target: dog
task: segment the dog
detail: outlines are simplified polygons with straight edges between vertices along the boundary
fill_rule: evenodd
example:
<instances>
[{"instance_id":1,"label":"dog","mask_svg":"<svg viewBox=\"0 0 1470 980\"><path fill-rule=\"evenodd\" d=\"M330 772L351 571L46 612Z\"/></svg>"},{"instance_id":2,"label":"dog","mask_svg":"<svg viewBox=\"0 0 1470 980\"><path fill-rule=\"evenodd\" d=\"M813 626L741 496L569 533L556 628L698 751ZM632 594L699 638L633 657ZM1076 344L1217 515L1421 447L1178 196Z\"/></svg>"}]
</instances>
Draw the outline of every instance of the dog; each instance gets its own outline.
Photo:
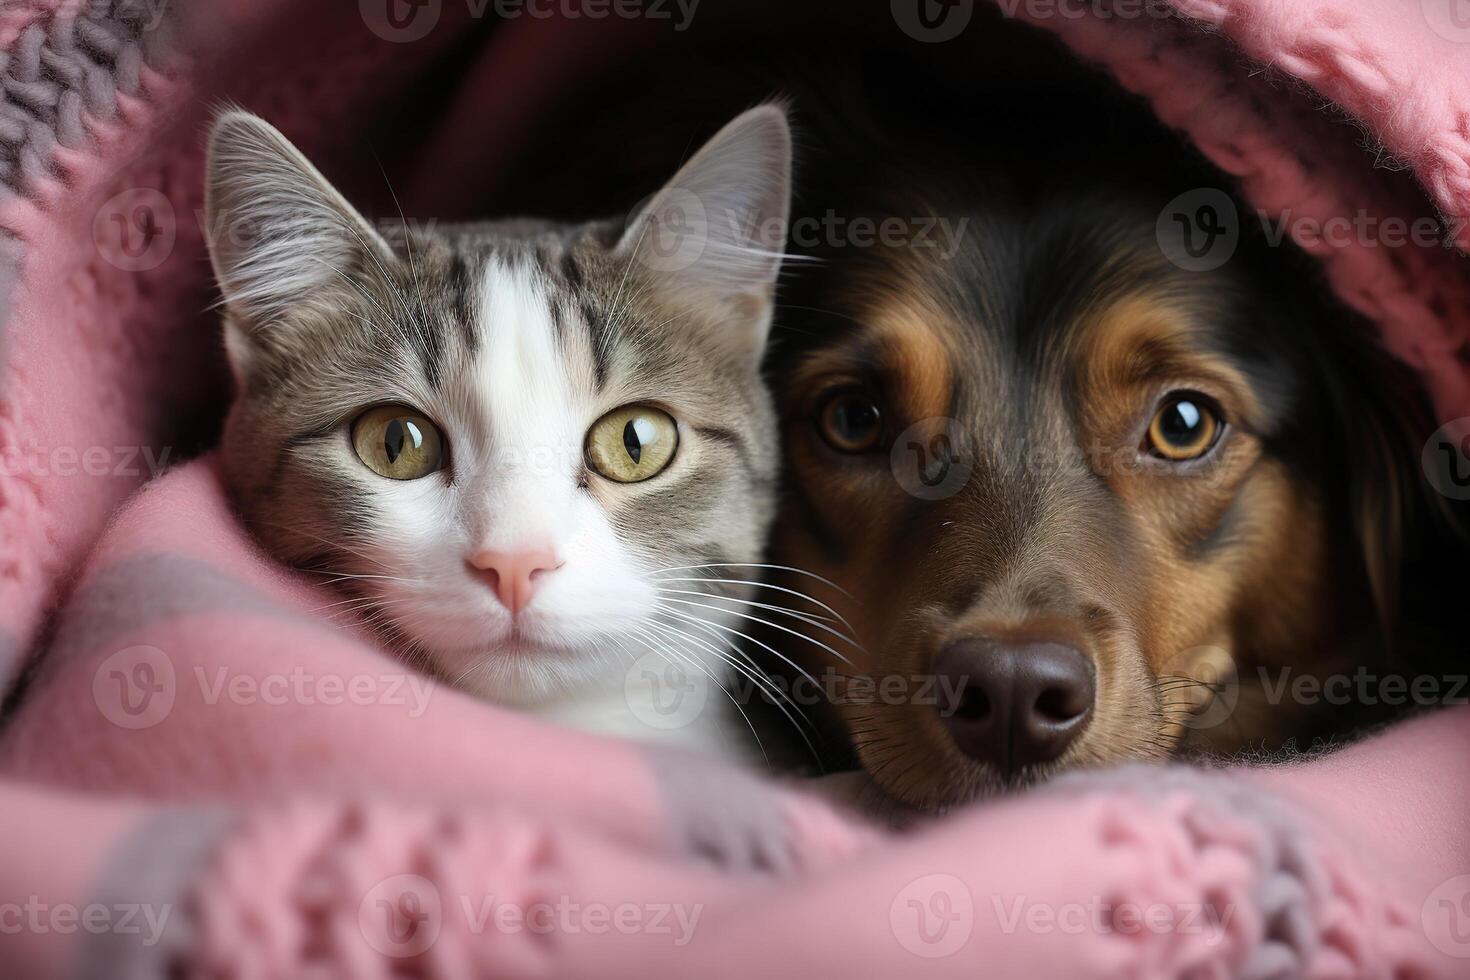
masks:
<instances>
[{"instance_id":1,"label":"dog","mask_svg":"<svg viewBox=\"0 0 1470 980\"><path fill-rule=\"evenodd\" d=\"M769 560L791 570L775 583L822 597L830 616L798 625L813 642L788 644L808 678L819 674L852 755L826 761L861 765L882 800L929 810L1033 784L1061 772L1194 753L1273 752L1330 738L1380 718L1369 698L1324 697L1334 678L1412 676L1422 669L1404 649L1434 650L1429 625L1447 618L1435 590L1465 552L1447 503L1430 493L1417 467L1418 450L1436 423L1412 371L1378 348L1368 324L1333 302L1305 257L1269 243L1242 218L1228 260L1208 269L1168 246L1169 201L1222 180L1149 123L1130 130L1116 111L1073 122L1068 145L1126 148L1076 156L1018 117L996 145L956 155L911 140L807 165L807 212L855 216L899 233L859 247L832 234L806 250L805 272L785 290L774 364L787 476Z\"/></svg>"}]
</instances>

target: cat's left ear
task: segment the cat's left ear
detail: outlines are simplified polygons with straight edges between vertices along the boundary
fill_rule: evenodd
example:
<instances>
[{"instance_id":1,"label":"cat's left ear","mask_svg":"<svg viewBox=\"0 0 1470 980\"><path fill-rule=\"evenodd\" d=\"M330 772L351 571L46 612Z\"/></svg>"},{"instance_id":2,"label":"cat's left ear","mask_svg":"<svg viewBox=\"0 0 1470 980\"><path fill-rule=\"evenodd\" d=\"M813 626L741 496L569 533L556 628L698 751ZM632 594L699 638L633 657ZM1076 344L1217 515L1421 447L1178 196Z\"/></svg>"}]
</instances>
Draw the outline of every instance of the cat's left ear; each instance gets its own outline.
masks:
<instances>
[{"instance_id":1,"label":"cat's left ear","mask_svg":"<svg viewBox=\"0 0 1470 980\"><path fill-rule=\"evenodd\" d=\"M775 286L786 244L791 194L792 139L785 109L769 103L747 111L719 130L638 213L615 249L643 271L663 302L694 313L723 332L738 349L759 357L769 332L774 306Z\"/></svg>"},{"instance_id":2,"label":"cat's left ear","mask_svg":"<svg viewBox=\"0 0 1470 980\"><path fill-rule=\"evenodd\" d=\"M210 258L228 310L226 341L237 374L247 373L251 354L260 346L283 347L296 342L287 314L294 310L332 306L360 270L393 262L391 247L284 135L257 116L233 109L218 116L210 134L206 170L205 219Z\"/></svg>"}]
</instances>

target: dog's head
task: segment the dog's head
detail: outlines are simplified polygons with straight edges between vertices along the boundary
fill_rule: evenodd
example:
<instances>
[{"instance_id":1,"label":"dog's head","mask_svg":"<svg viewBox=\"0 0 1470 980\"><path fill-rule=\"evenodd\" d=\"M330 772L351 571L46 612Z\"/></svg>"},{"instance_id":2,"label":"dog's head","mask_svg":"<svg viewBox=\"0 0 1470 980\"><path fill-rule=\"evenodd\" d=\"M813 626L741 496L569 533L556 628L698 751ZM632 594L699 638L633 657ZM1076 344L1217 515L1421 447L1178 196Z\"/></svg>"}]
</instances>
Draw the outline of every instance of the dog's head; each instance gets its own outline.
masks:
<instances>
[{"instance_id":1,"label":"dog's head","mask_svg":"<svg viewBox=\"0 0 1470 980\"><path fill-rule=\"evenodd\" d=\"M888 796L919 806L941 805L1071 769L1167 755L1192 735L1218 748L1265 742L1298 730L1291 704L1267 704L1252 687L1257 666L1325 668L1358 658L1377 630L1374 606L1390 607L1404 469L1385 460L1397 436L1360 369L1374 360L1346 315L1327 323L1280 256L1253 254L1249 242L1218 270L1189 271L1165 257L1155 230L1161 201L1124 192L1084 190L1073 193L999 194L961 210L914 205L898 213L911 229L935 219L956 251L905 244L848 251L823 266L790 311L780 395L789 475L773 561L823 576L847 592L830 603L851 626L855 641L838 670L834 696L861 761Z\"/></svg>"}]
</instances>

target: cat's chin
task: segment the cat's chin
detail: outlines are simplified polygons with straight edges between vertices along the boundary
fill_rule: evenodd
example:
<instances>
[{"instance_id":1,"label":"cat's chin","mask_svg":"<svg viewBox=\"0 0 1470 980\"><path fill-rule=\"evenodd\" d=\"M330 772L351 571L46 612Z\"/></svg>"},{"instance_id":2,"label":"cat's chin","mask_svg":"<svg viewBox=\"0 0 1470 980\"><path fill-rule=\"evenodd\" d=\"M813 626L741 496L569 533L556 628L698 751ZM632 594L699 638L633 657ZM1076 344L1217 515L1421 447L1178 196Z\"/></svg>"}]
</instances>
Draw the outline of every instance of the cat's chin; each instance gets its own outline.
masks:
<instances>
[{"instance_id":1,"label":"cat's chin","mask_svg":"<svg viewBox=\"0 0 1470 980\"><path fill-rule=\"evenodd\" d=\"M430 657L441 675L456 687L484 699L514 707L532 709L548 706L595 691L622 686L625 667L621 659L591 652L587 644L576 647L511 637L499 642L481 647L451 651L430 651Z\"/></svg>"}]
</instances>

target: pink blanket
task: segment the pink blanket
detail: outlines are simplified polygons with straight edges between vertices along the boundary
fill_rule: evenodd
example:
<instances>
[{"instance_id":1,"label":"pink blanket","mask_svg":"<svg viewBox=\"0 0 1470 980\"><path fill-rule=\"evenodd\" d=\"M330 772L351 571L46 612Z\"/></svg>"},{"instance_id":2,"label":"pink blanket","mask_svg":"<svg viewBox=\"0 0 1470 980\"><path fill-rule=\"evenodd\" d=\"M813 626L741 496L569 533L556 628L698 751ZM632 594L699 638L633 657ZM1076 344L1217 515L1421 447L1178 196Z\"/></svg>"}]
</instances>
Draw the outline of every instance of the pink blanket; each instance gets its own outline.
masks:
<instances>
[{"instance_id":1,"label":"pink blanket","mask_svg":"<svg viewBox=\"0 0 1470 980\"><path fill-rule=\"evenodd\" d=\"M1470 707L1447 708L1315 761L1264 769L1136 769L1070 778L1021 799L976 807L902 837L866 826L806 794L699 759L561 731L429 683L378 651L328 608L335 598L264 559L230 515L208 454L164 473L167 464L209 446L226 397L199 226L199 126L210 99L229 95L274 120L327 167L363 167L363 143L385 114L434 122L378 148L415 154L394 168L417 175L400 193L408 213L453 217L514 198L504 183L541 116L595 86L602 71L680 44L678 4L643 4L667 17L571 16L597 4L542 5L555 19L449 0L315 5L285 0L198 0L185 9L135 0L34 2L0 12L5 102L0 115L0 312L0 690L13 687L0 738L0 977L723 976L1470 977ZM1446 421L1470 414L1470 232L1470 23L1456 18L1456 0L1371 4L1347 0L993 0L1007 18L1031 21L1143 97L1238 181L1255 206L1321 260L1340 296L1381 325L1386 344L1422 371ZM968 3L926 8L897 0L860 16L841 3L786 4L779 13L704 0L693 14L732 44L758 45L763 37L930 45L935 56L962 59L1000 22ZM1443 217L1450 247L1387 244L1382 219ZM1377 222L1375 234L1322 235L1333 219ZM402 112L404 101L433 97L433 112Z\"/></svg>"}]
</instances>

